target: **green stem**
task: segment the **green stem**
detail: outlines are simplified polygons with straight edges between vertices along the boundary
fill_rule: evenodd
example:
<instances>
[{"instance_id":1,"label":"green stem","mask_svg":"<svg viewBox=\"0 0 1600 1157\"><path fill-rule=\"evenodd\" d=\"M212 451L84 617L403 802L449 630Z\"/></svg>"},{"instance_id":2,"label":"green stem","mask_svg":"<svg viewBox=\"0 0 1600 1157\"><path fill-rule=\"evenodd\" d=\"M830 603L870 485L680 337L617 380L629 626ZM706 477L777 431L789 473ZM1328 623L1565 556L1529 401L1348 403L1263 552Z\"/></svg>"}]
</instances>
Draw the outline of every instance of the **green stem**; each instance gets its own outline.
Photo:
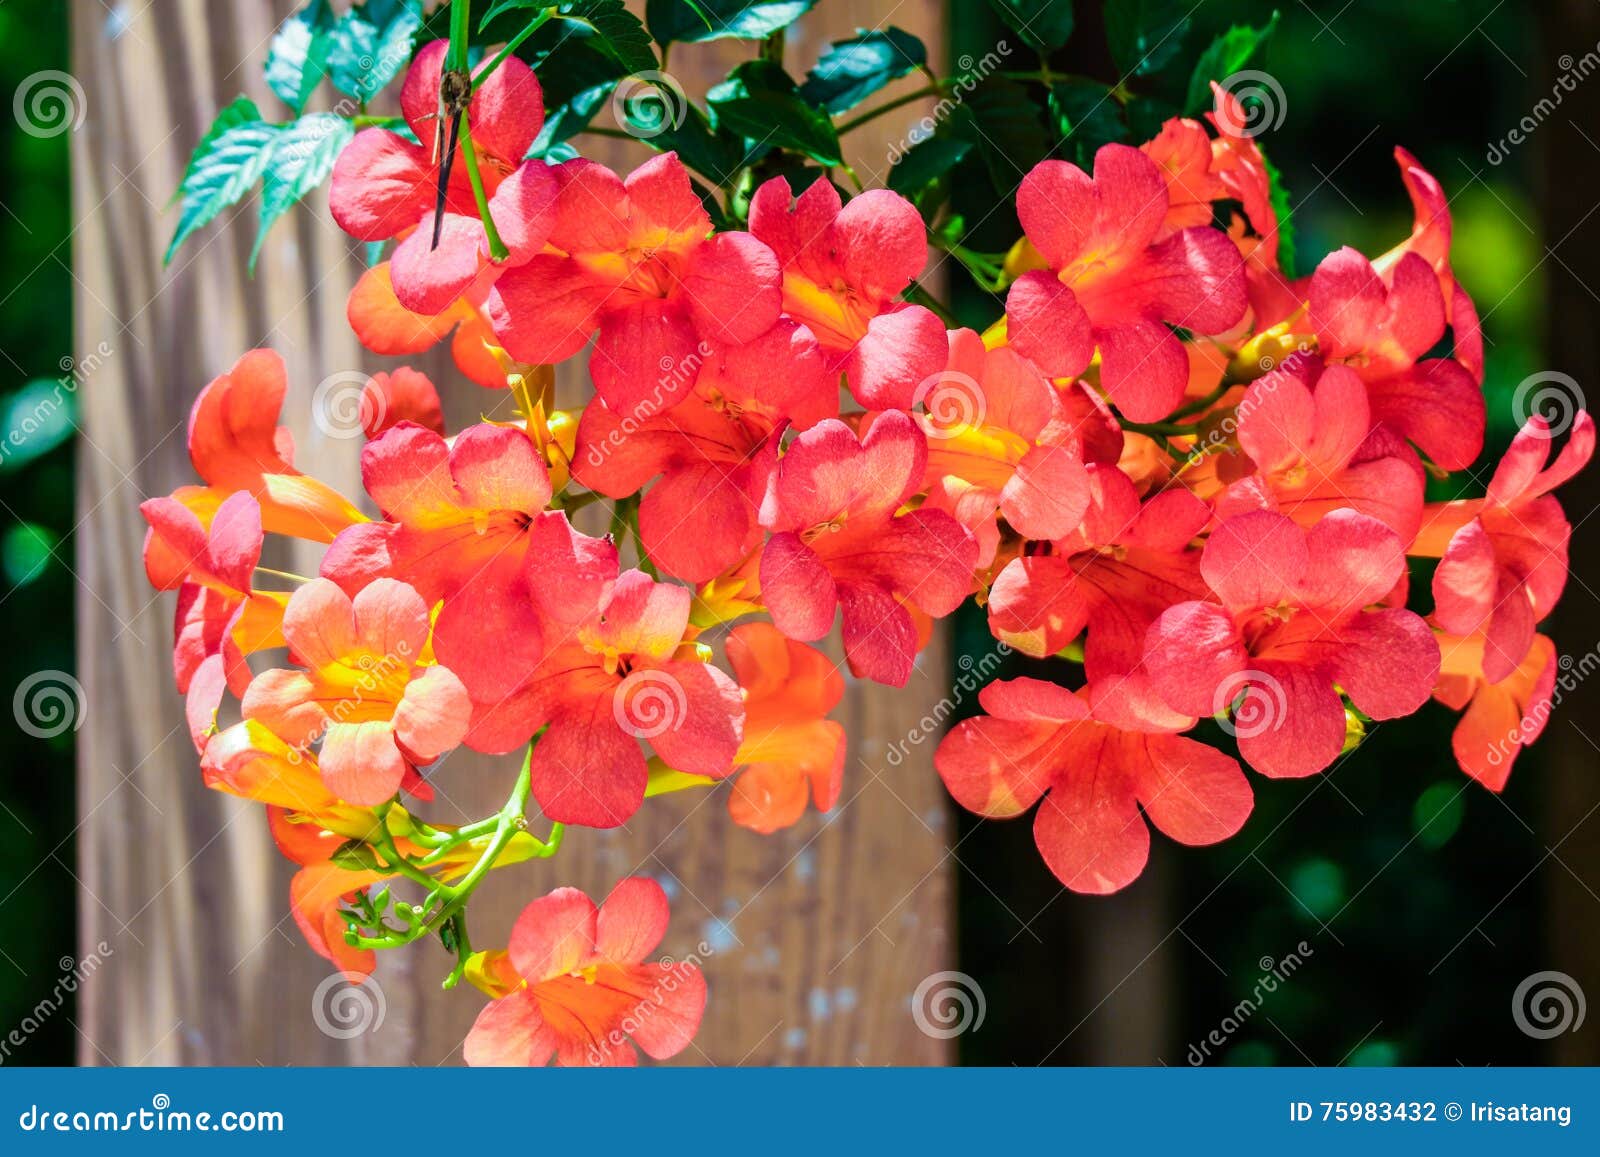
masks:
<instances>
[{"instance_id":1,"label":"green stem","mask_svg":"<svg viewBox=\"0 0 1600 1157\"><path fill-rule=\"evenodd\" d=\"M558 13L556 8L548 8L541 11L523 30L510 40L488 64L481 68L473 80L474 90L509 57L535 32Z\"/></svg>"},{"instance_id":2,"label":"green stem","mask_svg":"<svg viewBox=\"0 0 1600 1157\"><path fill-rule=\"evenodd\" d=\"M1217 402L1231 389L1237 384L1225 376L1223 380L1215 389L1204 396L1187 403L1172 412L1169 416L1169 420L1179 419L1203 412Z\"/></svg>"},{"instance_id":3,"label":"green stem","mask_svg":"<svg viewBox=\"0 0 1600 1157\"><path fill-rule=\"evenodd\" d=\"M868 111L838 126L837 133L841 136L890 112L921 99L941 94L952 81L946 80L922 87Z\"/></svg>"},{"instance_id":4,"label":"green stem","mask_svg":"<svg viewBox=\"0 0 1600 1157\"><path fill-rule=\"evenodd\" d=\"M450 10L451 14L449 44L447 54L447 68L458 71L467 69L468 41L470 29L470 0L451 0Z\"/></svg>"},{"instance_id":5,"label":"green stem","mask_svg":"<svg viewBox=\"0 0 1600 1157\"><path fill-rule=\"evenodd\" d=\"M469 179L482 223L488 240L491 261L497 264L506 260L509 252L499 235L492 218L474 146L471 140L467 113L463 111L461 115L459 141L464 158L467 163ZM463 0L455 0L458 4Z\"/></svg>"},{"instance_id":6,"label":"green stem","mask_svg":"<svg viewBox=\"0 0 1600 1157\"><path fill-rule=\"evenodd\" d=\"M1153 437L1176 436L1183 437L1196 436L1199 431L1198 424L1183 424L1170 422L1136 423L1118 417L1118 423L1122 429L1144 434Z\"/></svg>"},{"instance_id":7,"label":"green stem","mask_svg":"<svg viewBox=\"0 0 1600 1157\"><path fill-rule=\"evenodd\" d=\"M526 828L526 808L531 789L531 760L533 748L531 744L511 794L498 814L485 823L493 823L493 837L467 874L454 885L443 885L398 854L385 827L375 841L395 861L389 865L401 874L429 886L430 890L423 907L438 901L439 906L434 912L415 921L412 928L405 931L391 930L389 935L360 939L359 947L383 950L412 943L427 934L438 932L445 924L459 919L476 887L492 868L514 836ZM564 837L564 824L553 823L547 840L539 842L538 858L549 858L559 850ZM464 935L464 924L458 922L457 931Z\"/></svg>"}]
</instances>

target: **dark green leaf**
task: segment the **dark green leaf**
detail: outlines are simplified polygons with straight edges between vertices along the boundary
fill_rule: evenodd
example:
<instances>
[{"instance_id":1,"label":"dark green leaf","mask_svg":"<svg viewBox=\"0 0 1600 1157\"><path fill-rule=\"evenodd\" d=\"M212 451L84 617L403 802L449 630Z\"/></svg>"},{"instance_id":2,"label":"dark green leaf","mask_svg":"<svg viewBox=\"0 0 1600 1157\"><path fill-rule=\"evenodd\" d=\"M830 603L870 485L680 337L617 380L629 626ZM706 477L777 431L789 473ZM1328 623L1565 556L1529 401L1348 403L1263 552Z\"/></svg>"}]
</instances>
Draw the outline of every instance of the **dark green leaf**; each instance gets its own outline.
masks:
<instances>
[{"instance_id":1,"label":"dark green leaf","mask_svg":"<svg viewBox=\"0 0 1600 1157\"><path fill-rule=\"evenodd\" d=\"M741 64L706 95L714 126L763 145L792 149L828 166L842 163L837 135L828 114L805 103L794 82L775 62L758 59Z\"/></svg>"},{"instance_id":2,"label":"dark green leaf","mask_svg":"<svg viewBox=\"0 0 1600 1157\"><path fill-rule=\"evenodd\" d=\"M355 134L351 120L332 113L314 113L282 127L273 150L271 166L265 171L259 228L250 256L250 268L253 273L256 258L271 226L296 203L327 178L339 153Z\"/></svg>"},{"instance_id":3,"label":"dark green leaf","mask_svg":"<svg viewBox=\"0 0 1600 1157\"><path fill-rule=\"evenodd\" d=\"M340 18L330 34L326 65L331 81L338 90L364 103L388 85L410 61L415 38L422 24L422 0L367 0L354 6Z\"/></svg>"},{"instance_id":4,"label":"dark green leaf","mask_svg":"<svg viewBox=\"0 0 1600 1157\"><path fill-rule=\"evenodd\" d=\"M1270 37L1280 16L1275 10L1267 24L1260 28L1236 25L1214 39L1198 60L1190 79L1185 106L1185 115L1196 116L1212 106L1211 81L1223 81L1245 67Z\"/></svg>"},{"instance_id":5,"label":"dark green leaf","mask_svg":"<svg viewBox=\"0 0 1600 1157\"><path fill-rule=\"evenodd\" d=\"M847 111L889 83L926 65L926 51L921 40L893 26L881 29L857 30L856 36L832 43L809 73L799 92L809 104L822 106L835 115Z\"/></svg>"},{"instance_id":6,"label":"dark green leaf","mask_svg":"<svg viewBox=\"0 0 1600 1157\"><path fill-rule=\"evenodd\" d=\"M177 194L181 204L180 220L163 262L169 262L187 237L214 219L220 211L236 203L253 187L270 161L280 127L262 121L254 103L242 95L221 111L193 153Z\"/></svg>"},{"instance_id":7,"label":"dark green leaf","mask_svg":"<svg viewBox=\"0 0 1600 1157\"><path fill-rule=\"evenodd\" d=\"M1086 169L1092 167L1094 153L1104 144L1123 140L1128 136L1120 104L1105 85L1080 77L1068 77L1052 82L1049 97L1049 106L1060 133L1067 140L1072 160Z\"/></svg>"},{"instance_id":8,"label":"dark green leaf","mask_svg":"<svg viewBox=\"0 0 1600 1157\"><path fill-rule=\"evenodd\" d=\"M648 144L661 151L676 151L686 166L722 186L726 185L743 163L745 154L742 138L727 132L714 129L703 112L691 104L685 104L676 125L670 124L646 139Z\"/></svg>"},{"instance_id":9,"label":"dark green leaf","mask_svg":"<svg viewBox=\"0 0 1600 1157\"><path fill-rule=\"evenodd\" d=\"M281 25L272 38L264 68L265 81L275 94L297 114L303 109L307 99L323 77L330 33L334 25L334 16L327 0L312 0Z\"/></svg>"},{"instance_id":10,"label":"dark green leaf","mask_svg":"<svg viewBox=\"0 0 1600 1157\"><path fill-rule=\"evenodd\" d=\"M672 42L701 42L724 38L762 39L786 27L814 6L817 0L646 0L646 20L651 34L663 45Z\"/></svg>"},{"instance_id":11,"label":"dark green leaf","mask_svg":"<svg viewBox=\"0 0 1600 1157\"><path fill-rule=\"evenodd\" d=\"M1024 174L1049 154L1051 141L1036 104L1021 84L1008 78L992 76L976 87L951 116L951 133L975 144L988 171L995 191L1007 198L1013 195Z\"/></svg>"},{"instance_id":12,"label":"dark green leaf","mask_svg":"<svg viewBox=\"0 0 1600 1157\"><path fill-rule=\"evenodd\" d=\"M1189 26L1189 13L1193 7L1184 0L1118 0L1106 6L1105 15L1107 41L1114 59L1120 69L1127 75L1149 75L1158 71L1174 58L1182 46L1182 40Z\"/></svg>"},{"instance_id":13,"label":"dark green leaf","mask_svg":"<svg viewBox=\"0 0 1600 1157\"><path fill-rule=\"evenodd\" d=\"M597 37L585 30L577 34L569 33L556 39L552 48L537 61L537 70L543 89L546 112L545 125L531 150L532 155L548 157L553 148L583 130L605 103L623 70L616 60L598 46Z\"/></svg>"},{"instance_id":14,"label":"dark green leaf","mask_svg":"<svg viewBox=\"0 0 1600 1157\"><path fill-rule=\"evenodd\" d=\"M1181 109L1169 101L1154 95L1129 96L1123 110L1130 135L1134 140L1143 141L1152 139L1158 135L1167 121L1183 115Z\"/></svg>"},{"instance_id":15,"label":"dark green leaf","mask_svg":"<svg viewBox=\"0 0 1600 1157\"><path fill-rule=\"evenodd\" d=\"M558 14L561 19L580 24L592 30L599 45L622 66L625 73L633 74L653 71L659 66L649 34L637 16L627 9L623 0L576 0L561 5Z\"/></svg>"},{"instance_id":16,"label":"dark green leaf","mask_svg":"<svg viewBox=\"0 0 1600 1157\"><path fill-rule=\"evenodd\" d=\"M1278 247L1278 263L1284 277L1292 280L1295 276L1296 260L1295 236L1288 192L1277 169L1262 151L1262 158L1270 183L1269 199L1276 220ZM1256 146L1260 149L1259 139Z\"/></svg>"},{"instance_id":17,"label":"dark green leaf","mask_svg":"<svg viewBox=\"0 0 1600 1157\"><path fill-rule=\"evenodd\" d=\"M988 0L1009 27L1017 31L1024 43L1042 55L1047 55L1064 45L1074 29L1074 16L1072 0Z\"/></svg>"},{"instance_id":18,"label":"dark green leaf","mask_svg":"<svg viewBox=\"0 0 1600 1157\"><path fill-rule=\"evenodd\" d=\"M935 135L917 143L893 162L887 181L889 189L909 197L950 172L975 147L972 141L956 137Z\"/></svg>"}]
</instances>

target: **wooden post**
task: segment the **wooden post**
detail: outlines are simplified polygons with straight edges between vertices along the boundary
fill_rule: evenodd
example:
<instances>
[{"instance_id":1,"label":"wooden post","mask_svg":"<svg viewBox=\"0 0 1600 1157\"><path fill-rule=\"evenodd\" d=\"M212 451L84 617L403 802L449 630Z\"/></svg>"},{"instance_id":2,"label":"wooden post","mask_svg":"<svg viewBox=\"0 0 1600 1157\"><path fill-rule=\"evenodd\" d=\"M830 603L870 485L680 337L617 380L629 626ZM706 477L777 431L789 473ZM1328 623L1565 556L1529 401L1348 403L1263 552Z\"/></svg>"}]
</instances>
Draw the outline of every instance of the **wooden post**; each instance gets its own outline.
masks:
<instances>
[{"instance_id":1,"label":"wooden post","mask_svg":"<svg viewBox=\"0 0 1600 1157\"><path fill-rule=\"evenodd\" d=\"M79 359L96 356L84 387L77 546L79 666L88 709L79 737L81 943L112 950L82 992L79 1059L86 1064L459 1063L461 1040L483 1001L472 991L439 992L450 959L431 943L384 955L377 978L382 1024L347 1040L319 1028L312 1001L332 970L303 944L288 915L288 866L271 846L260 809L203 789L170 675L172 597L151 593L141 573L139 501L193 480L184 447L184 422L196 390L248 348L271 345L287 359L292 390L284 420L298 437L298 466L358 495L357 442L321 436L308 419L313 388L333 374L387 367L358 347L344 320L344 300L361 267L358 249L328 218L324 193L274 230L253 280L245 272L255 209L245 207L193 239L165 271L160 260L175 219L167 206L191 151L217 110L242 91L275 117L286 115L261 82L260 63L290 0L170 0L111 11L94 0L73 3L73 71L86 92L86 120L74 139L74 265ZM937 639L904 692L852 683L840 715L853 741L842 803L831 816L764 839L729 822L722 791L655 799L624 830L574 833L557 860L492 876L473 908L475 940L501 944L523 902L563 883L599 894L630 872L654 874L673 892L674 923L663 950L705 955L713 1000L688 1063L942 1063L949 1046L918 1031L908 1005L919 980L951 964L947 815L927 742L891 769L884 754L945 693L948 649ZM437 773L440 818L487 813L503 798L512 766L461 751ZM826 40L880 22L877 4L829 1L790 32L789 60L809 63ZM440 358L412 359L442 383L454 429L503 400L464 381ZM884 150L922 110L913 107L875 123L855 144L864 180L885 169ZM672 67L693 92L743 44L677 50ZM895 9L894 21L937 46L938 4L914 0ZM564 371L562 402L578 401L579 376ZM315 567L315 553L279 563Z\"/></svg>"}]
</instances>

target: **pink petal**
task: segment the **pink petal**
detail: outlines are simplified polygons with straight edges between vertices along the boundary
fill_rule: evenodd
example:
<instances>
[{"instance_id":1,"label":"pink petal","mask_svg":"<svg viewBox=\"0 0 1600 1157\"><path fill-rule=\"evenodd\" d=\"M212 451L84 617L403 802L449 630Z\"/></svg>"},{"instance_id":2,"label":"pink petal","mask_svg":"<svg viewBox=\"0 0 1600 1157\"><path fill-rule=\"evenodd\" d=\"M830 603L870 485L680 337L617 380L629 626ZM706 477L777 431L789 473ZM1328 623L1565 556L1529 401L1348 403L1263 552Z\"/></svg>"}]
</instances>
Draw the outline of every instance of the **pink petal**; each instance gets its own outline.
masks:
<instances>
[{"instance_id":1,"label":"pink petal","mask_svg":"<svg viewBox=\"0 0 1600 1157\"><path fill-rule=\"evenodd\" d=\"M947 350L944 324L929 310L917 305L904 305L875 315L868 323L867 332L857 343L846 364L845 370L851 391L862 404L871 409L902 409L911 407L918 385L944 368Z\"/></svg>"},{"instance_id":2,"label":"pink petal","mask_svg":"<svg viewBox=\"0 0 1600 1157\"><path fill-rule=\"evenodd\" d=\"M424 149L385 129L370 128L360 131L340 153L333 168L328 207L339 226L354 237L368 241L386 240L412 227L434 206L437 176Z\"/></svg>"},{"instance_id":3,"label":"pink petal","mask_svg":"<svg viewBox=\"0 0 1600 1157\"><path fill-rule=\"evenodd\" d=\"M449 454L450 473L460 488L464 505L478 509L516 511L532 514L542 510L550 500L552 492L548 471L531 438L518 428L481 423L467 428L457 438Z\"/></svg>"},{"instance_id":4,"label":"pink petal","mask_svg":"<svg viewBox=\"0 0 1600 1157\"><path fill-rule=\"evenodd\" d=\"M390 262L391 278L396 298L403 307L415 313L430 315L444 312L478 277L485 234L480 220L446 211L437 247L433 246L434 215L429 212L417 229L397 245Z\"/></svg>"},{"instance_id":5,"label":"pink petal","mask_svg":"<svg viewBox=\"0 0 1600 1157\"><path fill-rule=\"evenodd\" d=\"M739 344L757 339L777 322L782 306L780 265L770 249L747 232L721 232L696 247L682 285L697 332L706 339L720 344Z\"/></svg>"},{"instance_id":6,"label":"pink petal","mask_svg":"<svg viewBox=\"0 0 1600 1157\"><path fill-rule=\"evenodd\" d=\"M1297 592L1311 562L1306 533L1284 516L1259 510L1229 518L1220 523L1207 541L1199 567L1208 585L1232 611L1276 606Z\"/></svg>"},{"instance_id":7,"label":"pink petal","mask_svg":"<svg viewBox=\"0 0 1600 1157\"><path fill-rule=\"evenodd\" d=\"M1358 615L1340 631L1343 646L1336 655L1335 668L1337 682L1360 710L1375 720L1397 719L1417 711L1427 700L1437 680L1440 667L1440 647L1421 616L1401 608L1388 608Z\"/></svg>"},{"instance_id":8,"label":"pink petal","mask_svg":"<svg viewBox=\"0 0 1600 1157\"><path fill-rule=\"evenodd\" d=\"M520 990L491 1002L480 1011L463 1045L464 1061L472 1067L522 1067L547 1065L556 1050L559 1038L540 1013L537 1001L528 990Z\"/></svg>"},{"instance_id":9,"label":"pink petal","mask_svg":"<svg viewBox=\"0 0 1600 1157\"><path fill-rule=\"evenodd\" d=\"M1029 358L1051 377L1074 377L1087 367L1094 353L1095 339L1087 315L1071 289L1049 272L1031 271L1019 277L1009 290L1006 302L1007 342L1021 354Z\"/></svg>"},{"instance_id":10,"label":"pink petal","mask_svg":"<svg viewBox=\"0 0 1600 1157\"><path fill-rule=\"evenodd\" d=\"M603 314L589 369L597 392L608 406L620 414L651 415L681 399L693 387L700 359L698 338L680 306L667 300L634 304Z\"/></svg>"},{"instance_id":11,"label":"pink petal","mask_svg":"<svg viewBox=\"0 0 1600 1157\"><path fill-rule=\"evenodd\" d=\"M1188 379L1188 360L1181 343L1173 333L1160 323L1147 320L1134 320L1107 328L1095 327L1094 336L1101 353L1101 384L1119 409L1133 422L1157 421L1169 414L1182 399Z\"/></svg>"},{"instance_id":12,"label":"pink petal","mask_svg":"<svg viewBox=\"0 0 1600 1157\"><path fill-rule=\"evenodd\" d=\"M646 763L636 740L618 727L612 696L606 695L583 701L557 712L534 751L532 759L532 791L547 817L558 822L601 828L617 827L629 820L642 802L648 777Z\"/></svg>"},{"instance_id":13,"label":"pink petal","mask_svg":"<svg viewBox=\"0 0 1600 1157\"><path fill-rule=\"evenodd\" d=\"M728 774L743 736L744 706L739 687L725 672L709 664L692 661L677 661L644 670L651 675L665 677L682 698L673 708L679 716L665 731L647 733L652 746L673 768L694 774L722 777Z\"/></svg>"},{"instance_id":14,"label":"pink petal","mask_svg":"<svg viewBox=\"0 0 1600 1157\"><path fill-rule=\"evenodd\" d=\"M1169 706L1194 718L1220 713L1231 703L1230 690L1237 681L1237 674L1250 666L1250 657L1230 615L1211 603L1185 602L1168 608L1154 620L1147 632L1145 663L1155 688Z\"/></svg>"},{"instance_id":15,"label":"pink petal","mask_svg":"<svg viewBox=\"0 0 1600 1157\"><path fill-rule=\"evenodd\" d=\"M917 634L909 612L887 591L874 585L862 583L843 583L837 590L842 612L842 633L845 652L853 675L891 686L904 687L914 665L917 647Z\"/></svg>"},{"instance_id":16,"label":"pink petal","mask_svg":"<svg viewBox=\"0 0 1600 1157\"><path fill-rule=\"evenodd\" d=\"M396 746L392 725L386 720L354 723L332 723L327 727L318 758L323 781L334 794L349 803L365 807L378 806L398 792L406 770L405 760Z\"/></svg>"},{"instance_id":17,"label":"pink petal","mask_svg":"<svg viewBox=\"0 0 1600 1157\"><path fill-rule=\"evenodd\" d=\"M823 638L831 630L838 604L838 592L833 578L814 551L794 533L775 533L768 540L760 560L760 580L762 596L774 624L789 638L805 641Z\"/></svg>"},{"instance_id":18,"label":"pink petal","mask_svg":"<svg viewBox=\"0 0 1600 1157\"><path fill-rule=\"evenodd\" d=\"M1311 668L1268 660L1258 662L1256 670L1249 672L1251 689L1239 688L1245 693L1248 712L1242 709L1234 722L1241 754L1254 770L1275 778L1308 776L1327 768L1338 756L1343 747L1346 728L1344 707L1327 676Z\"/></svg>"},{"instance_id":19,"label":"pink petal","mask_svg":"<svg viewBox=\"0 0 1600 1157\"><path fill-rule=\"evenodd\" d=\"M564 975L590 963L597 944L599 911L589 897L577 888L561 887L527 904L515 922L509 939L509 951L515 971L531 984Z\"/></svg>"},{"instance_id":20,"label":"pink petal","mask_svg":"<svg viewBox=\"0 0 1600 1157\"><path fill-rule=\"evenodd\" d=\"M620 881L600 906L596 928L595 945L599 954L610 961L626 964L640 963L660 942L668 927L670 912L666 895L660 884L648 877L634 876Z\"/></svg>"},{"instance_id":21,"label":"pink petal","mask_svg":"<svg viewBox=\"0 0 1600 1157\"><path fill-rule=\"evenodd\" d=\"M423 762L429 762L459 745L465 736L470 721L471 701L460 679L446 667L434 666L426 669L408 684L393 717L395 736L406 750Z\"/></svg>"}]
</instances>

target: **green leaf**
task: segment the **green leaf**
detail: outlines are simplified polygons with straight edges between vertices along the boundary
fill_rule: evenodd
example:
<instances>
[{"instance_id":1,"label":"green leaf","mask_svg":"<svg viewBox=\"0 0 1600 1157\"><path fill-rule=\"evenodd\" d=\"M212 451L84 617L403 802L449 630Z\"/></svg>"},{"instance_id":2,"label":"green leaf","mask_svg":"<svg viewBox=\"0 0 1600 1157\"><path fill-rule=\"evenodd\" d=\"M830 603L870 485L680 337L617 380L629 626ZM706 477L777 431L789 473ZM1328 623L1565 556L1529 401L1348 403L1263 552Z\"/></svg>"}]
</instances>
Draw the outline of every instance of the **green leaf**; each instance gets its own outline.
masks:
<instances>
[{"instance_id":1,"label":"green leaf","mask_svg":"<svg viewBox=\"0 0 1600 1157\"><path fill-rule=\"evenodd\" d=\"M792 78L775 62L759 59L743 63L706 94L713 125L765 146L793 149L827 166L842 164L837 134L828 113L806 104Z\"/></svg>"},{"instance_id":2,"label":"green leaf","mask_svg":"<svg viewBox=\"0 0 1600 1157\"><path fill-rule=\"evenodd\" d=\"M1119 68L1128 75L1149 75L1159 71L1181 50L1183 37L1188 30L1191 5L1183 0L1119 0L1106 6L1105 15L1107 43Z\"/></svg>"},{"instance_id":3,"label":"green leaf","mask_svg":"<svg viewBox=\"0 0 1600 1157\"><path fill-rule=\"evenodd\" d=\"M725 38L762 39L786 27L814 7L816 0L646 0L646 22L652 35L663 45L673 42L701 42Z\"/></svg>"},{"instance_id":4,"label":"green leaf","mask_svg":"<svg viewBox=\"0 0 1600 1157\"><path fill-rule=\"evenodd\" d=\"M887 181L888 188L904 196L910 197L950 171L975 147L972 141L956 137L935 135L918 142L893 163Z\"/></svg>"},{"instance_id":5,"label":"green leaf","mask_svg":"<svg viewBox=\"0 0 1600 1157\"><path fill-rule=\"evenodd\" d=\"M354 126L350 120L332 113L316 113L301 118L282 128L274 147L271 166L265 171L259 228L248 260L252 274L261 247L271 226L301 199L328 178L338 154L354 135Z\"/></svg>"},{"instance_id":6,"label":"green leaf","mask_svg":"<svg viewBox=\"0 0 1600 1157\"><path fill-rule=\"evenodd\" d=\"M808 103L825 107L830 114L838 115L857 105L890 82L927 65L926 49L918 38L893 26L871 30L858 29L855 37L832 43L810 71L799 92Z\"/></svg>"},{"instance_id":7,"label":"green leaf","mask_svg":"<svg viewBox=\"0 0 1600 1157\"><path fill-rule=\"evenodd\" d=\"M422 25L422 0L367 0L354 6L340 18L330 34L326 65L331 82L340 91L364 103L370 100L394 79L410 62L416 36Z\"/></svg>"},{"instance_id":8,"label":"green leaf","mask_svg":"<svg viewBox=\"0 0 1600 1157\"><path fill-rule=\"evenodd\" d=\"M627 75L654 71L659 65L649 36L641 20L627 8L623 0L575 0L560 6L558 16L564 20L580 24L592 30L601 48L621 65Z\"/></svg>"},{"instance_id":9,"label":"green leaf","mask_svg":"<svg viewBox=\"0 0 1600 1157\"><path fill-rule=\"evenodd\" d=\"M1269 199L1276 221L1278 245L1278 265L1285 278L1292 280L1295 276L1296 260L1295 235L1288 192L1277 169L1262 150L1261 156L1269 179ZM1256 147L1261 150L1259 139Z\"/></svg>"},{"instance_id":10,"label":"green leaf","mask_svg":"<svg viewBox=\"0 0 1600 1157\"><path fill-rule=\"evenodd\" d=\"M692 104L684 105L679 123L661 129L646 140L648 144L661 151L675 151L688 168L710 179L720 187L725 187L744 163L745 150L742 138L727 132L714 129L704 113Z\"/></svg>"},{"instance_id":11,"label":"green leaf","mask_svg":"<svg viewBox=\"0 0 1600 1157\"><path fill-rule=\"evenodd\" d=\"M1065 44L1074 29L1074 16L1072 0L988 0L1006 25L1015 30L1026 44L1042 55L1047 55Z\"/></svg>"},{"instance_id":12,"label":"green leaf","mask_svg":"<svg viewBox=\"0 0 1600 1157\"><path fill-rule=\"evenodd\" d=\"M500 0L485 13L480 25L480 32L496 19L514 11L540 12L553 8L557 18L582 26L585 30L583 35L620 65L624 74L654 71L658 65L650 36L640 19L628 9L624 0L574 0L556 5L544 0ZM570 32L561 34L564 41Z\"/></svg>"},{"instance_id":13,"label":"green leaf","mask_svg":"<svg viewBox=\"0 0 1600 1157\"><path fill-rule=\"evenodd\" d=\"M242 95L221 111L193 153L177 194L182 204L179 222L163 261L168 264L185 239L215 218L222 210L237 203L254 186L269 162L281 127L263 122L254 103Z\"/></svg>"},{"instance_id":14,"label":"green leaf","mask_svg":"<svg viewBox=\"0 0 1600 1157\"><path fill-rule=\"evenodd\" d=\"M329 857L331 862L349 871L371 871L380 869L380 864L374 850L366 843L357 839L350 839L338 846Z\"/></svg>"},{"instance_id":15,"label":"green leaf","mask_svg":"<svg viewBox=\"0 0 1600 1157\"><path fill-rule=\"evenodd\" d=\"M1022 84L1005 77L991 76L974 89L950 120L952 134L975 143L996 191L1008 199L1013 195L1024 174L1049 155L1051 141L1036 104Z\"/></svg>"},{"instance_id":16,"label":"green leaf","mask_svg":"<svg viewBox=\"0 0 1600 1157\"><path fill-rule=\"evenodd\" d=\"M1274 11L1267 24L1258 29L1250 26L1236 25L1214 39L1197 61L1190 79L1185 104L1185 115L1196 116L1212 106L1211 81L1223 81L1245 67L1271 36L1279 18L1279 13Z\"/></svg>"},{"instance_id":17,"label":"green leaf","mask_svg":"<svg viewBox=\"0 0 1600 1157\"><path fill-rule=\"evenodd\" d=\"M537 63L537 72L543 89L546 114L544 127L531 149L531 155L548 157L556 146L585 129L606 101L623 71L621 64L597 45L597 38L585 29L561 37Z\"/></svg>"},{"instance_id":18,"label":"green leaf","mask_svg":"<svg viewBox=\"0 0 1600 1157\"><path fill-rule=\"evenodd\" d=\"M1061 134L1071 147L1073 159L1082 167L1091 168L1095 152L1104 144L1124 140L1128 134L1120 105L1107 86L1082 77L1068 77L1052 82L1049 95L1049 107Z\"/></svg>"},{"instance_id":19,"label":"green leaf","mask_svg":"<svg viewBox=\"0 0 1600 1157\"><path fill-rule=\"evenodd\" d=\"M334 18L328 0L312 0L284 22L272 37L264 70L266 82L275 94L297 114L304 108L305 103L324 75L329 34L334 26Z\"/></svg>"}]
</instances>

